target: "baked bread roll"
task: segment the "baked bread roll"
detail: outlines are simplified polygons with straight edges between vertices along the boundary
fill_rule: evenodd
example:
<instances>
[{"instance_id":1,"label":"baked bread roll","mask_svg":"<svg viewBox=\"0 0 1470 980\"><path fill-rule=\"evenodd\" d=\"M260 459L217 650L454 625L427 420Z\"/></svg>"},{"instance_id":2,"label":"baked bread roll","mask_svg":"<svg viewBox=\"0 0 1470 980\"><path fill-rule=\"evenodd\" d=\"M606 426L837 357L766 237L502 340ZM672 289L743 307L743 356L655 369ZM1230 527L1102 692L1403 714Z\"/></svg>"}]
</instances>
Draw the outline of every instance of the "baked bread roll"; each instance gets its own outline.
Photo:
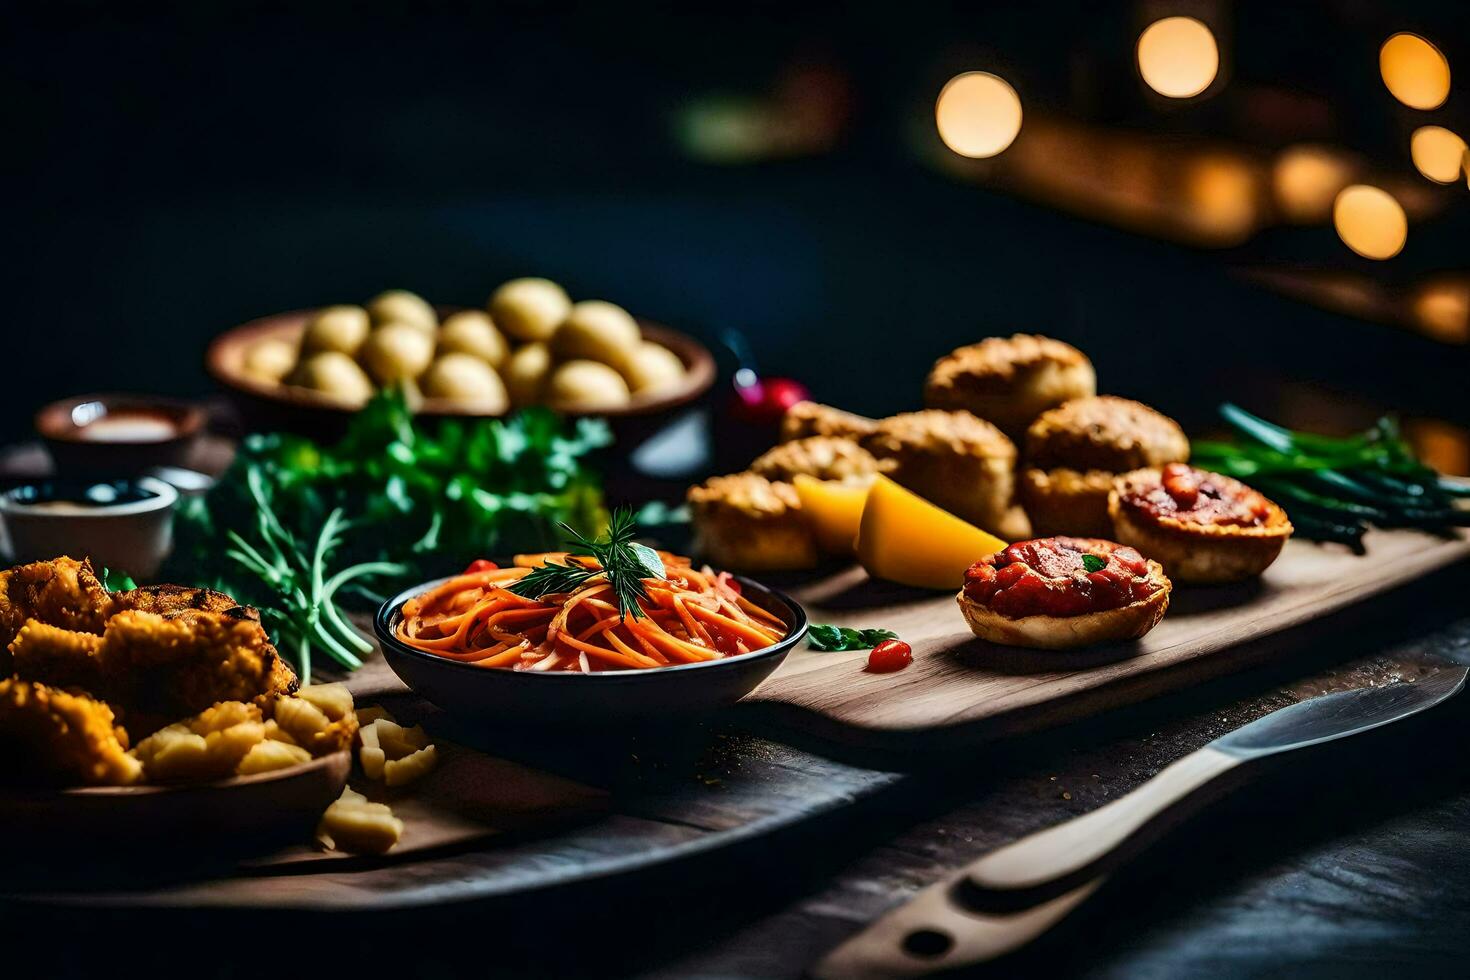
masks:
<instances>
[{"instance_id":1,"label":"baked bread roll","mask_svg":"<svg viewBox=\"0 0 1470 980\"><path fill-rule=\"evenodd\" d=\"M877 422L874 431L861 444L888 468L886 474L901 485L964 520L1001 537L1012 540L1031 536L1026 514L1014 505L1016 447L997 427L967 412L928 410L897 415Z\"/></svg>"},{"instance_id":2,"label":"baked bread roll","mask_svg":"<svg viewBox=\"0 0 1470 980\"><path fill-rule=\"evenodd\" d=\"M1021 499L1038 533L1105 537L1111 534L1112 521L1108 514L1108 495L1115 475L1139 468L1186 460L1190 451L1186 435L1174 420L1139 402L1112 396L1098 396L1073 400L1041 414L1026 431L1025 466L1021 480Z\"/></svg>"},{"instance_id":3,"label":"baked bread roll","mask_svg":"<svg viewBox=\"0 0 1470 980\"><path fill-rule=\"evenodd\" d=\"M995 337L957 349L936 362L925 384L925 404L931 408L968 411L996 425L1012 439L1020 441L1030 423L1045 411L1072 399L1093 396L1096 389L1095 370L1087 357L1069 344L1039 335L1016 334L1009 338Z\"/></svg>"},{"instance_id":4,"label":"baked bread roll","mask_svg":"<svg viewBox=\"0 0 1470 980\"><path fill-rule=\"evenodd\" d=\"M791 484L771 481L750 472L715 477L690 489L687 494L695 536L695 551L716 567L750 571L806 569L816 566L818 552L812 533L800 512L800 500Z\"/></svg>"}]
</instances>

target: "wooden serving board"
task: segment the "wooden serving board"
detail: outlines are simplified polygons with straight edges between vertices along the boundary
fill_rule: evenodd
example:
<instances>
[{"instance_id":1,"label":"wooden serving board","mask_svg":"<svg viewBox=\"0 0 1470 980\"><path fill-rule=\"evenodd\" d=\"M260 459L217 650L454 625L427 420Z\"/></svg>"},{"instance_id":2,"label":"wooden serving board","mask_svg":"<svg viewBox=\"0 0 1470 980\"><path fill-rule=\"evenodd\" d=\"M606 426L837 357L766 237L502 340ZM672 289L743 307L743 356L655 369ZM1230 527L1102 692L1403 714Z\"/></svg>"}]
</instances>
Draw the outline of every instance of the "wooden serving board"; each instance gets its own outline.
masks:
<instances>
[{"instance_id":1,"label":"wooden serving board","mask_svg":"<svg viewBox=\"0 0 1470 980\"><path fill-rule=\"evenodd\" d=\"M1359 557L1342 546L1293 540L1261 580L1234 586L1175 588L1166 618L1140 641L1074 651L1040 651L990 645L972 636L952 594L937 595L870 580L861 568L847 568L790 589L816 623L892 629L913 646L915 662L897 674L871 674L863 669L867 652L794 651L777 672L741 704L742 710L758 711L779 724L845 742L893 749L935 735L981 741L1005 734L1048 726L1160 694L1205 677L1241 668L1270 654L1272 636L1416 579L1470 555L1470 535L1443 538L1412 531L1371 531L1366 539L1367 554Z\"/></svg>"}]
</instances>

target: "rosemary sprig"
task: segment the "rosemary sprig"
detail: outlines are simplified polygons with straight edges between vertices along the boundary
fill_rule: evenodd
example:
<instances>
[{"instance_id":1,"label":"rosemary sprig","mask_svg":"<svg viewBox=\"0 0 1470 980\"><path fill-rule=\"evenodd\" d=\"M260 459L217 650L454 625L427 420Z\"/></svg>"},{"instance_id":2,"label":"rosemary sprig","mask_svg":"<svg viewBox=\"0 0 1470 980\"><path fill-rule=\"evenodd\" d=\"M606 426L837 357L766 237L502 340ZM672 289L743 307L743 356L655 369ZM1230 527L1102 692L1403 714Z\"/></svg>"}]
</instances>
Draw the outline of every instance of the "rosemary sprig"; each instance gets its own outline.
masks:
<instances>
[{"instance_id":1,"label":"rosemary sprig","mask_svg":"<svg viewBox=\"0 0 1470 980\"><path fill-rule=\"evenodd\" d=\"M564 523L560 526L567 532L570 561L566 565L549 563L537 568L509 587L509 591L528 599L575 591L597 576L604 576L612 588L620 615L640 618L645 615L640 603L648 600L644 579L652 578L662 580L666 578L662 560L654 550L633 540L638 531L632 510L620 508L613 513L607 532L601 537L590 539ZM593 558L596 567L575 561L579 557Z\"/></svg>"}]
</instances>

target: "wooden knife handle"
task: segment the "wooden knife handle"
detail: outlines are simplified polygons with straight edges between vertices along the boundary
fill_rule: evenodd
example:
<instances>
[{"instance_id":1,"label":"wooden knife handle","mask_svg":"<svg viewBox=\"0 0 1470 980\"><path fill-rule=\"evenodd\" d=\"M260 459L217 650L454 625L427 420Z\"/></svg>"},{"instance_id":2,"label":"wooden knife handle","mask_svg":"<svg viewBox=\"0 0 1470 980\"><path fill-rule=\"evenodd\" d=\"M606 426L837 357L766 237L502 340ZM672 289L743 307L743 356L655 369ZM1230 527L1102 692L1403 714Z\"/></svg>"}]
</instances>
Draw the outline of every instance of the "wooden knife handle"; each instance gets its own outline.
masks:
<instances>
[{"instance_id":1,"label":"wooden knife handle","mask_svg":"<svg viewBox=\"0 0 1470 980\"><path fill-rule=\"evenodd\" d=\"M1025 946L1060 922L1097 889L1105 879L1097 879L1039 905L1013 914L977 913L961 909L953 900L955 876L929 887L828 954L808 971L808 976L822 980L886 980L890 978L916 977L986 962Z\"/></svg>"},{"instance_id":2,"label":"wooden knife handle","mask_svg":"<svg viewBox=\"0 0 1470 980\"><path fill-rule=\"evenodd\" d=\"M1222 777L1237 771L1243 760L1207 747L1177 761L1132 792L1085 815L1027 837L991 853L917 895L832 952L810 971L819 978L869 978L912 977L987 962L1027 945L1064 919L1106 880L1107 872L1196 808L1236 782Z\"/></svg>"},{"instance_id":3,"label":"wooden knife handle","mask_svg":"<svg viewBox=\"0 0 1470 980\"><path fill-rule=\"evenodd\" d=\"M992 892L1025 892L1049 887L1063 891L1068 882L1075 883L1095 877L1138 851L1184 817L1236 782L1220 778L1242 764L1240 759L1207 746L1174 762L1135 790L1088 813L1019 840L986 855L969 866L966 877L969 888ZM1146 837L1141 833L1146 827L1150 832Z\"/></svg>"}]
</instances>

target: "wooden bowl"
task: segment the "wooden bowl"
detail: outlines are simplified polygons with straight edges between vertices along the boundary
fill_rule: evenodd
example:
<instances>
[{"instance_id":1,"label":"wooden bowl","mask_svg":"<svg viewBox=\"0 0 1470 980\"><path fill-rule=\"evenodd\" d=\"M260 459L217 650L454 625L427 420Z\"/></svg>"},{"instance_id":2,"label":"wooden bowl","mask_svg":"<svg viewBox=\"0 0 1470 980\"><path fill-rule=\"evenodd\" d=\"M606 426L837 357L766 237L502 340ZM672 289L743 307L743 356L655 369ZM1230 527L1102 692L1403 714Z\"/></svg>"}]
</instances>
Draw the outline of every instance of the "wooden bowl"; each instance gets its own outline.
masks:
<instances>
[{"instance_id":1,"label":"wooden bowl","mask_svg":"<svg viewBox=\"0 0 1470 980\"><path fill-rule=\"evenodd\" d=\"M213 379L228 391L250 431L293 431L326 440L341 435L357 406L313 390L271 382L249 376L243 369L246 351L257 342L278 337L297 344L315 310L297 310L253 320L229 330L215 338L206 351L206 369ZM657 431L679 410L696 401L708 391L716 378L716 365L708 349L690 337L662 325L639 320L645 338L665 346L679 358L687 371L680 386L653 396L636 396L626 408L594 413L563 413L568 415L591 414L607 418L621 444L627 449ZM480 415L448 400L426 398L419 412L420 416L447 418L474 417ZM440 319L460 310L456 307L438 307Z\"/></svg>"},{"instance_id":2,"label":"wooden bowl","mask_svg":"<svg viewBox=\"0 0 1470 980\"><path fill-rule=\"evenodd\" d=\"M0 791L0 825L17 838L38 837L102 843L124 843L134 841L233 839L255 841L308 840L323 810L341 795L351 770L351 753L345 750L281 770L198 784L89 787L49 790Z\"/></svg>"},{"instance_id":3,"label":"wooden bowl","mask_svg":"<svg viewBox=\"0 0 1470 980\"><path fill-rule=\"evenodd\" d=\"M137 474L158 466L186 466L205 426L206 413L199 405L160 396L119 393L95 393L70 397L48 404L37 412L33 421L60 473L111 477ZM129 417L139 417L162 423L160 435L130 435L123 431L99 438L92 429Z\"/></svg>"},{"instance_id":4,"label":"wooden bowl","mask_svg":"<svg viewBox=\"0 0 1470 980\"><path fill-rule=\"evenodd\" d=\"M405 601L450 579L431 581L403 591L381 607L374 621L375 634L389 667L415 692L440 707L483 725L586 727L630 723L654 723L691 716L728 705L751 692L774 671L807 633L808 619L801 605L783 594L737 575L744 596L780 618L789 630L787 636L772 646L747 654L703 662L644 669L582 673L521 671L479 667L438 657L403 644L395 635Z\"/></svg>"}]
</instances>

